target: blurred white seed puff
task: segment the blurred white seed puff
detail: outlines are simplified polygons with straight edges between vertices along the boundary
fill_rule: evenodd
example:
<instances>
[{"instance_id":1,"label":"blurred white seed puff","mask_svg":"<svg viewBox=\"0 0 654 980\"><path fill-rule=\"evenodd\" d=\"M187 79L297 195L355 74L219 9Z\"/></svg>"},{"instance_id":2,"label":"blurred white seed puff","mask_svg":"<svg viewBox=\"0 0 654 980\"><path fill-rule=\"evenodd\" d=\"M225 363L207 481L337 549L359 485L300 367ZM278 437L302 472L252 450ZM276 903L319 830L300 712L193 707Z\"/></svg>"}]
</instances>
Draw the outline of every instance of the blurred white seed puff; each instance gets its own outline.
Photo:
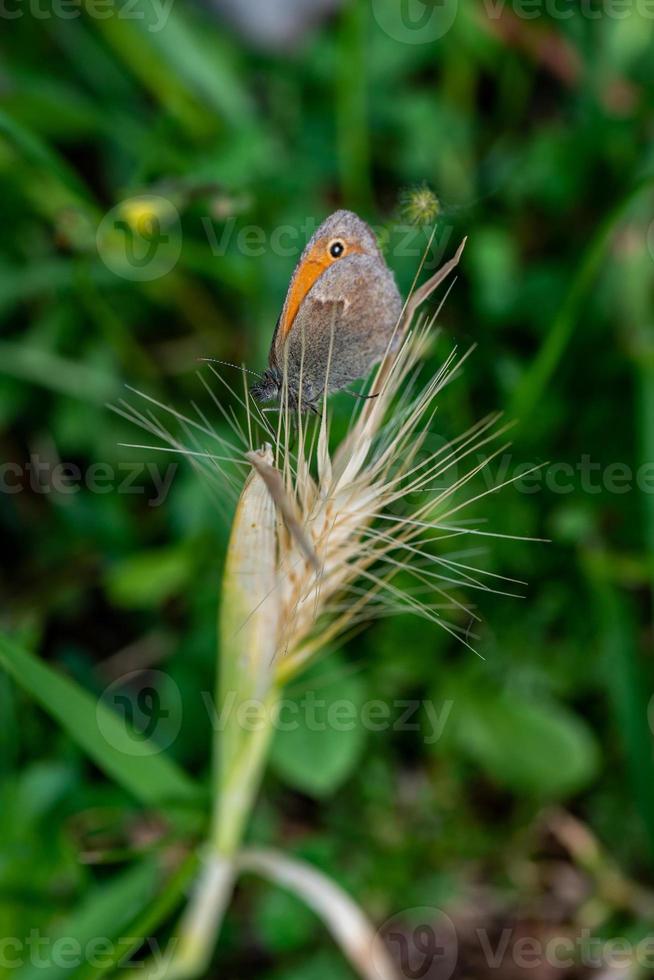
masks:
<instances>
[{"instance_id":1,"label":"blurred white seed puff","mask_svg":"<svg viewBox=\"0 0 654 980\"><path fill-rule=\"evenodd\" d=\"M420 365L431 339L435 317L411 326L416 309L457 265L463 246L449 263L410 297L398 325L400 341L372 375L369 391L375 397L356 403L348 432L335 446L330 433L330 410L325 399L320 416L305 415L284 402L276 414L265 413L249 396L244 373L242 395L232 391L242 408L242 417L225 407L203 374L200 379L232 431L233 441L217 433L199 407L186 416L144 395L148 406L143 413L125 402L117 410L162 441L159 447L185 455L224 496L226 488L239 496L226 569L226 590L239 598L228 612L232 630L265 633L265 643L258 643L261 672L284 682L324 646L368 619L407 611L439 625L468 645L470 618L478 618L456 597L463 590L497 591L488 582L499 577L470 566L458 547L468 536L485 534L459 518L463 508L481 495L466 498L461 491L502 447L478 462L488 443L503 433L494 414L454 439L430 450L430 433L439 395L464 361L453 351L426 385L419 384ZM183 434L175 437L161 414L175 417ZM224 376L210 364L211 375L228 388ZM234 471L240 466L246 471L245 487ZM448 554L453 539L457 539L457 555Z\"/></svg>"},{"instance_id":2,"label":"blurred white seed puff","mask_svg":"<svg viewBox=\"0 0 654 980\"><path fill-rule=\"evenodd\" d=\"M317 25L327 16L342 5L342 0L250 0L246 3L241 0L206 0L207 5L249 42L258 47L274 50L286 50L295 46Z\"/></svg>"}]
</instances>

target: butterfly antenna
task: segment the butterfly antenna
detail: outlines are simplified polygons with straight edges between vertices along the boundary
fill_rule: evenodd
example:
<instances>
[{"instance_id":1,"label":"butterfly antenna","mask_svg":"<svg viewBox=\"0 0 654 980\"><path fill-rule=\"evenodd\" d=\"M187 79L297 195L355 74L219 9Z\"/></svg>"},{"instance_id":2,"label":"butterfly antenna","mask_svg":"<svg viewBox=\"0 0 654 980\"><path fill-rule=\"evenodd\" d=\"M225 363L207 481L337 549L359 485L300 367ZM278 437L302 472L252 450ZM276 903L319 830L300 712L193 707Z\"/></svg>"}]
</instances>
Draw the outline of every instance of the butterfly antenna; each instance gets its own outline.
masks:
<instances>
[{"instance_id":1,"label":"butterfly antenna","mask_svg":"<svg viewBox=\"0 0 654 980\"><path fill-rule=\"evenodd\" d=\"M370 400L379 397L379 392L372 394L362 394L357 392L353 392L346 389L344 389L345 393L355 398L362 400Z\"/></svg>"},{"instance_id":2,"label":"butterfly antenna","mask_svg":"<svg viewBox=\"0 0 654 980\"><path fill-rule=\"evenodd\" d=\"M263 379L263 375L257 372L245 368L241 365L239 365L214 358L207 357L198 358L199 361L213 363L217 363L234 368L240 371L244 371L249 374L259 378L259 379Z\"/></svg>"}]
</instances>

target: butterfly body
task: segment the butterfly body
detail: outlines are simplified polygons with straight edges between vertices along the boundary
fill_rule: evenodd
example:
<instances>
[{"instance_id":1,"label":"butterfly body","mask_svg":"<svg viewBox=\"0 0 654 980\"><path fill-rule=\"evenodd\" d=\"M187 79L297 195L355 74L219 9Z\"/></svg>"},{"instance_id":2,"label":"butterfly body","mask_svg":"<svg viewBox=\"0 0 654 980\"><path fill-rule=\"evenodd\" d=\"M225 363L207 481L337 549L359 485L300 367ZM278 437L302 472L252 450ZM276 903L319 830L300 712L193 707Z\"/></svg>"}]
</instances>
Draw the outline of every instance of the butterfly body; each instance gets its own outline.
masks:
<instances>
[{"instance_id":1,"label":"butterfly body","mask_svg":"<svg viewBox=\"0 0 654 980\"><path fill-rule=\"evenodd\" d=\"M403 303L393 276L385 262L370 227L352 212L342 210L334 213L317 229L304 250L293 275L271 345L269 365L260 382L251 388L254 399L264 402L288 397L289 405L314 409L325 393L341 389L351 382L368 374L370 369L383 358L393 341Z\"/></svg>"}]
</instances>

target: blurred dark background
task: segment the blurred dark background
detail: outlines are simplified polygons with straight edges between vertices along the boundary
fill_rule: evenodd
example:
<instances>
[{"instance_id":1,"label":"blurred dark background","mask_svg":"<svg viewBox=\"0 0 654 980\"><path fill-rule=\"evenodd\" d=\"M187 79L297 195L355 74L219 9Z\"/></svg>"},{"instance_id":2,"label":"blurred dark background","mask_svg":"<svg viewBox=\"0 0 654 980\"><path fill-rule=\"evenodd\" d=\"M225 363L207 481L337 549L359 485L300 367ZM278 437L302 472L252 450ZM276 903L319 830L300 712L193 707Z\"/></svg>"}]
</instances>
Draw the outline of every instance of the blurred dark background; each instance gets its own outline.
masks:
<instances>
[{"instance_id":1,"label":"blurred dark background","mask_svg":"<svg viewBox=\"0 0 654 980\"><path fill-rule=\"evenodd\" d=\"M197 376L199 357L211 356L262 368L290 274L309 233L336 206L352 207L375 227L404 292L409 288L432 229L415 221L415 194L430 189L441 202L428 267L435 267L469 236L459 275L442 313L432 369L456 346L477 348L442 400L436 431L449 438L496 408L515 421L512 447L489 468L498 484L541 462L538 476L486 497L475 510L487 531L552 540L548 544L484 537L486 568L530 583L519 600L482 592L467 596L483 619L473 653L431 625L404 617L378 622L323 662L320 683L326 699L383 699L399 720L402 702L431 703L445 721L437 739L425 710L383 732L296 733L276 743L250 836L308 858L342 882L378 923L423 906L446 909L459 925L458 977L492 974L474 935L487 929L494 949L507 926L512 934L502 977L586 977L593 964L520 966L510 949L520 936L623 937L631 944L624 971L601 976L649 977L649 967L633 952L654 921L654 767L652 763L652 590L654 586L654 192L654 13L645 2L534 3L271 0L252 2L6 0L0 13L0 438L3 628L96 695L128 674L173 684L181 695L181 728L166 751L199 781L207 779L211 730L201 693L214 687L216 607L229 522L194 471L177 460L120 444L153 441L108 409L132 386L181 411L196 401L220 432L225 426ZM171 848L165 827L95 768L31 698L1 675L0 933L5 937L55 929L136 873L142 855ZM227 918L216 975L315 980L353 976L321 925L293 899L265 884L245 881ZM132 888L133 922L152 897Z\"/></svg>"}]
</instances>

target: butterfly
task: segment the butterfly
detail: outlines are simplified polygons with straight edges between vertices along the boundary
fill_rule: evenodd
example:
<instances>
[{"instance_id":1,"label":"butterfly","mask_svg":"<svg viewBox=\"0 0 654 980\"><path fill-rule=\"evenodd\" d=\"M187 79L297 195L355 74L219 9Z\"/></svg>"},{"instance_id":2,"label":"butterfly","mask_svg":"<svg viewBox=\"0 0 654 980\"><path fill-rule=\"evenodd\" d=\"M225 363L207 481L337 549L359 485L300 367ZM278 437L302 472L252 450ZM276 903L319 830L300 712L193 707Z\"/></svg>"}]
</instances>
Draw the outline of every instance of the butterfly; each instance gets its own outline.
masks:
<instances>
[{"instance_id":1,"label":"butterfly","mask_svg":"<svg viewBox=\"0 0 654 980\"><path fill-rule=\"evenodd\" d=\"M249 391L258 402L288 399L288 406L314 410L324 395L343 388L351 382L365 376L393 345L403 305L393 274L386 264L371 228L352 211L338 210L328 217L311 237L296 266L271 343L268 367Z\"/></svg>"}]
</instances>

